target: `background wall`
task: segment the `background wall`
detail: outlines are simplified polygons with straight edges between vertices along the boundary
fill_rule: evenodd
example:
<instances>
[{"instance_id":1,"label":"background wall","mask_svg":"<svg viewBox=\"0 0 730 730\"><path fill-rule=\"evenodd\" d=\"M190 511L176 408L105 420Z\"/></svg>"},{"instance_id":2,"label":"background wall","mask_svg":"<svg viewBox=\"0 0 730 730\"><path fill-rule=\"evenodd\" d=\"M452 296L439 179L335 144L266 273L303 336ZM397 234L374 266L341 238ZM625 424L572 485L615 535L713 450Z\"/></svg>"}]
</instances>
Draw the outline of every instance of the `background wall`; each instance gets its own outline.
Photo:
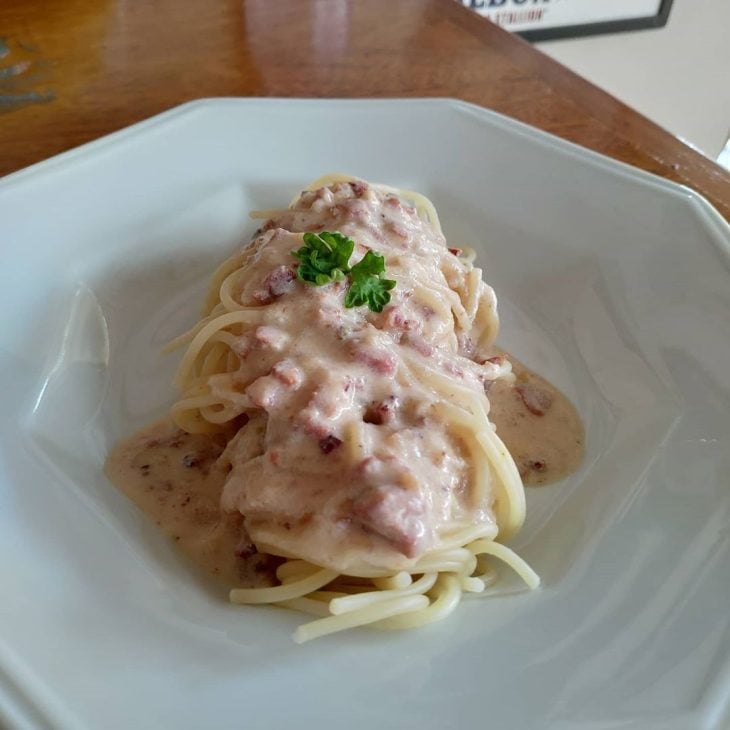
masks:
<instances>
[{"instance_id":1,"label":"background wall","mask_svg":"<svg viewBox=\"0 0 730 730\"><path fill-rule=\"evenodd\" d=\"M541 50L620 99L668 130L713 158L717 158L730 135L730 0L674 0L667 26L661 29L538 43Z\"/></svg>"}]
</instances>

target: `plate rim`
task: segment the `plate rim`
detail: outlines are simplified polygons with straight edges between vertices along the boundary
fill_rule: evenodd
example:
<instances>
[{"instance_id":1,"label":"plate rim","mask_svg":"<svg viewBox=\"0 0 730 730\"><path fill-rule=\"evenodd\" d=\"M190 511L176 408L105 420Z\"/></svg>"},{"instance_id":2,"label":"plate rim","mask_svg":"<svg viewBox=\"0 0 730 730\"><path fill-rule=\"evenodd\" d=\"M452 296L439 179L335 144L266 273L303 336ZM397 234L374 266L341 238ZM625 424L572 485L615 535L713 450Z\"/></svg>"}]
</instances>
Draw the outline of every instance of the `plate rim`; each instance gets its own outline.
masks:
<instances>
[{"instance_id":1,"label":"plate rim","mask_svg":"<svg viewBox=\"0 0 730 730\"><path fill-rule=\"evenodd\" d=\"M37 177L66 166L71 166L105 149L129 142L156 127L175 123L184 117L217 107L236 106L275 106L279 105L372 107L379 106L416 106L451 109L454 113L480 117L482 121L507 132L520 135L562 154L572 156L580 163L600 168L610 173L617 174L643 186L650 187L686 201L711 229L714 239L730 262L730 223L705 196L687 185L679 183L563 138L500 112L474 103L451 97L335 98L279 97L249 97L219 96L194 99L175 106L162 112L0 177L0 203L5 192L31 182Z\"/></svg>"}]
</instances>

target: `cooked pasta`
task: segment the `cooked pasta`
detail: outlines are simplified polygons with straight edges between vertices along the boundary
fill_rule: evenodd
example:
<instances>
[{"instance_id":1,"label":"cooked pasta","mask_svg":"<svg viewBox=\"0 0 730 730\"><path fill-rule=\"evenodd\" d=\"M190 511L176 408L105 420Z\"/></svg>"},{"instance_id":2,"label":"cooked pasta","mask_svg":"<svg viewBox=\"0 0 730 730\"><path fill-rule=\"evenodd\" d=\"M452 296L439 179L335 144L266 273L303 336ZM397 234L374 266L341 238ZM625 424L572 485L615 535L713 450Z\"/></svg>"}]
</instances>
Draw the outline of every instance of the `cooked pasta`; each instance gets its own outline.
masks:
<instances>
[{"instance_id":1,"label":"cooked pasta","mask_svg":"<svg viewBox=\"0 0 730 730\"><path fill-rule=\"evenodd\" d=\"M294 638L301 642L351 627L410 628L440 620L455 609L463 593L481 593L495 581L492 558L509 565L531 589L540 583L534 571L503 543L518 531L525 518L525 495L516 465L489 420L490 403L485 391L493 381L511 377L507 359L489 356L498 330L496 299L473 264L472 249L448 249L433 205L421 195L334 174L315 181L286 208L256 212L265 221L251 245L225 261L213 275L202 321L171 345L186 347L175 380L182 394L172 408L173 420L187 433L234 432L221 458L230 470L222 495L223 510L242 513L246 530L259 552L282 557L275 586L232 589L233 603L282 605L317 617L297 630ZM292 252L301 248L305 233L333 232L354 242L353 262L374 252L383 256L386 276L395 283L385 308L344 305L355 281L354 266L324 284L302 281Z\"/></svg>"}]
</instances>

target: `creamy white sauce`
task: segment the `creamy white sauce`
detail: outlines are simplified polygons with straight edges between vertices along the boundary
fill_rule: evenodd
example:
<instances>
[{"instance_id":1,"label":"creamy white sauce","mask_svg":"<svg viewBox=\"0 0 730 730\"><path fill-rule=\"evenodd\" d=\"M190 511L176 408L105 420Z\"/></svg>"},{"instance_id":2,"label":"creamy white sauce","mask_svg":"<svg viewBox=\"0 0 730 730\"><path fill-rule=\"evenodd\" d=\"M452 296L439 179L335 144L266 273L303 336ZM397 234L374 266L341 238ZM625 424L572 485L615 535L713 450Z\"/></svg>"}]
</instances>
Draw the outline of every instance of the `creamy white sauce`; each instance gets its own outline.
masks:
<instances>
[{"instance_id":1,"label":"creamy white sauce","mask_svg":"<svg viewBox=\"0 0 730 730\"><path fill-rule=\"evenodd\" d=\"M246 251L245 274L227 293L244 307L262 305L263 319L235 340L237 369L210 378L211 391L223 399L236 392L250 421L215 437L185 434L160 423L120 444L108 460L107 475L197 562L234 584L254 580L248 546L252 540L263 551L298 558L354 575L406 569L425 552L438 547L442 532L454 524L494 524L493 493L478 501L474 496L475 477L467 446L438 413L438 402L456 398L450 387L476 395L488 388L498 433L514 451L529 483L560 476L580 459L583 432L571 404L543 381L520 370L514 386L495 380L508 370L500 358L489 360L496 331L496 300L491 289L457 260L444 241L408 204L368 188L343 185L304 194L293 210L279 213ZM301 231L337 230L357 241L353 263L370 248L386 256L387 276L397 280L390 304L380 313L344 308L345 283L312 288L286 274L296 263L290 253L302 244ZM431 368L442 383L454 384L438 393L431 379L418 374L418 368ZM190 468L187 453L201 453L200 468Z\"/></svg>"},{"instance_id":2,"label":"creamy white sauce","mask_svg":"<svg viewBox=\"0 0 730 730\"><path fill-rule=\"evenodd\" d=\"M495 298L491 289L447 248L445 240L407 204L392 195L384 195L365 185L358 189L344 184L304 194L293 209L279 212L263 228L247 252L239 278L228 282L225 296L244 307L260 307L261 318L232 343L240 363L230 372L210 377L211 392L225 403L233 392L240 395L243 409L267 414L265 437L253 439L245 427L230 450L245 449L230 461L234 465L223 491L223 509L244 513L248 531L257 544L277 554L296 556L346 573L359 575L405 569L438 544L444 530L456 524L494 524L493 493L476 500L472 465L461 437L451 429L436 407L457 389L483 395L485 382L498 376L499 366L471 358L480 343L487 347L496 335ZM345 307L346 281L317 287L290 279L297 262L291 253L302 245L301 231L335 230L355 240L352 264L374 249L386 258L386 276L397 281L390 304L381 312ZM448 384L440 390L418 368L430 368Z\"/></svg>"},{"instance_id":3,"label":"creamy white sauce","mask_svg":"<svg viewBox=\"0 0 730 730\"><path fill-rule=\"evenodd\" d=\"M494 382L489 392L490 408L490 419L496 425L498 434L504 442L516 463L524 484L528 486L537 486L556 482L573 473L579 467L584 455L584 429L579 415L567 397L545 379L510 357L515 378L513 383L506 380ZM544 409L537 403L527 402L533 407L532 412L525 403L525 391L519 392L523 386L528 386L545 394L543 404L550 404Z\"/></svg>"},{"instance_id":4,"label":"creamy white sauce","mask_svg":"<svg viewBox=\"0 0 730 730\"><path fill-rule=\"evenodd\" d=\"M228 586L250 586L270 584L272 562L256 554L239 512L223 512L220 507L221 492L230 470L228 455L221 457L228 435L188 435L166 419L150 425L118 444L109 456L106 467L107 477L154 522L193 562ZM491 419L496 423L498 432L514 457L526 486L552 483L566 477L580 465L584 450L584 433L579 415L568 399L547 381L520 364L512 361L517 383L498 381L490 389ZM530 412L513 385L528 382L545 390L552 398L551 406L542 417Z\"/></svg>"}]
</instances>

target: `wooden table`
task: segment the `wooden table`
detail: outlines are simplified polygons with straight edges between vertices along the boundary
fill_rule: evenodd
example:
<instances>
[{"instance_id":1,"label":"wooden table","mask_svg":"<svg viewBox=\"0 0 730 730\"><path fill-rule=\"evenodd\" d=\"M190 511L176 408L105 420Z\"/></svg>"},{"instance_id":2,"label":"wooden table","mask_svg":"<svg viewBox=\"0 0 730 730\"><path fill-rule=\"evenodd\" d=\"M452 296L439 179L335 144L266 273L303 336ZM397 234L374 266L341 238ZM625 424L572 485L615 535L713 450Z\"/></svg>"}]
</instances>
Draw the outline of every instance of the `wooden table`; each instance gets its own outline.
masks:
<instances>
[{"instance_id":1,"label":"wooden table","mask_svg":"<svg viewBox=\"0 0 730 730\"><path fill-rule=\"evenodd\" d=\"M0 176L195 98L210 96L389 97L418 96L453 96L489 107L600 152L687 185L703 194L730 219L730 174L637 113L516 38L449 0L144 0L4 0L0 5L0 152Z\"/></svg>"}]
</instances>

